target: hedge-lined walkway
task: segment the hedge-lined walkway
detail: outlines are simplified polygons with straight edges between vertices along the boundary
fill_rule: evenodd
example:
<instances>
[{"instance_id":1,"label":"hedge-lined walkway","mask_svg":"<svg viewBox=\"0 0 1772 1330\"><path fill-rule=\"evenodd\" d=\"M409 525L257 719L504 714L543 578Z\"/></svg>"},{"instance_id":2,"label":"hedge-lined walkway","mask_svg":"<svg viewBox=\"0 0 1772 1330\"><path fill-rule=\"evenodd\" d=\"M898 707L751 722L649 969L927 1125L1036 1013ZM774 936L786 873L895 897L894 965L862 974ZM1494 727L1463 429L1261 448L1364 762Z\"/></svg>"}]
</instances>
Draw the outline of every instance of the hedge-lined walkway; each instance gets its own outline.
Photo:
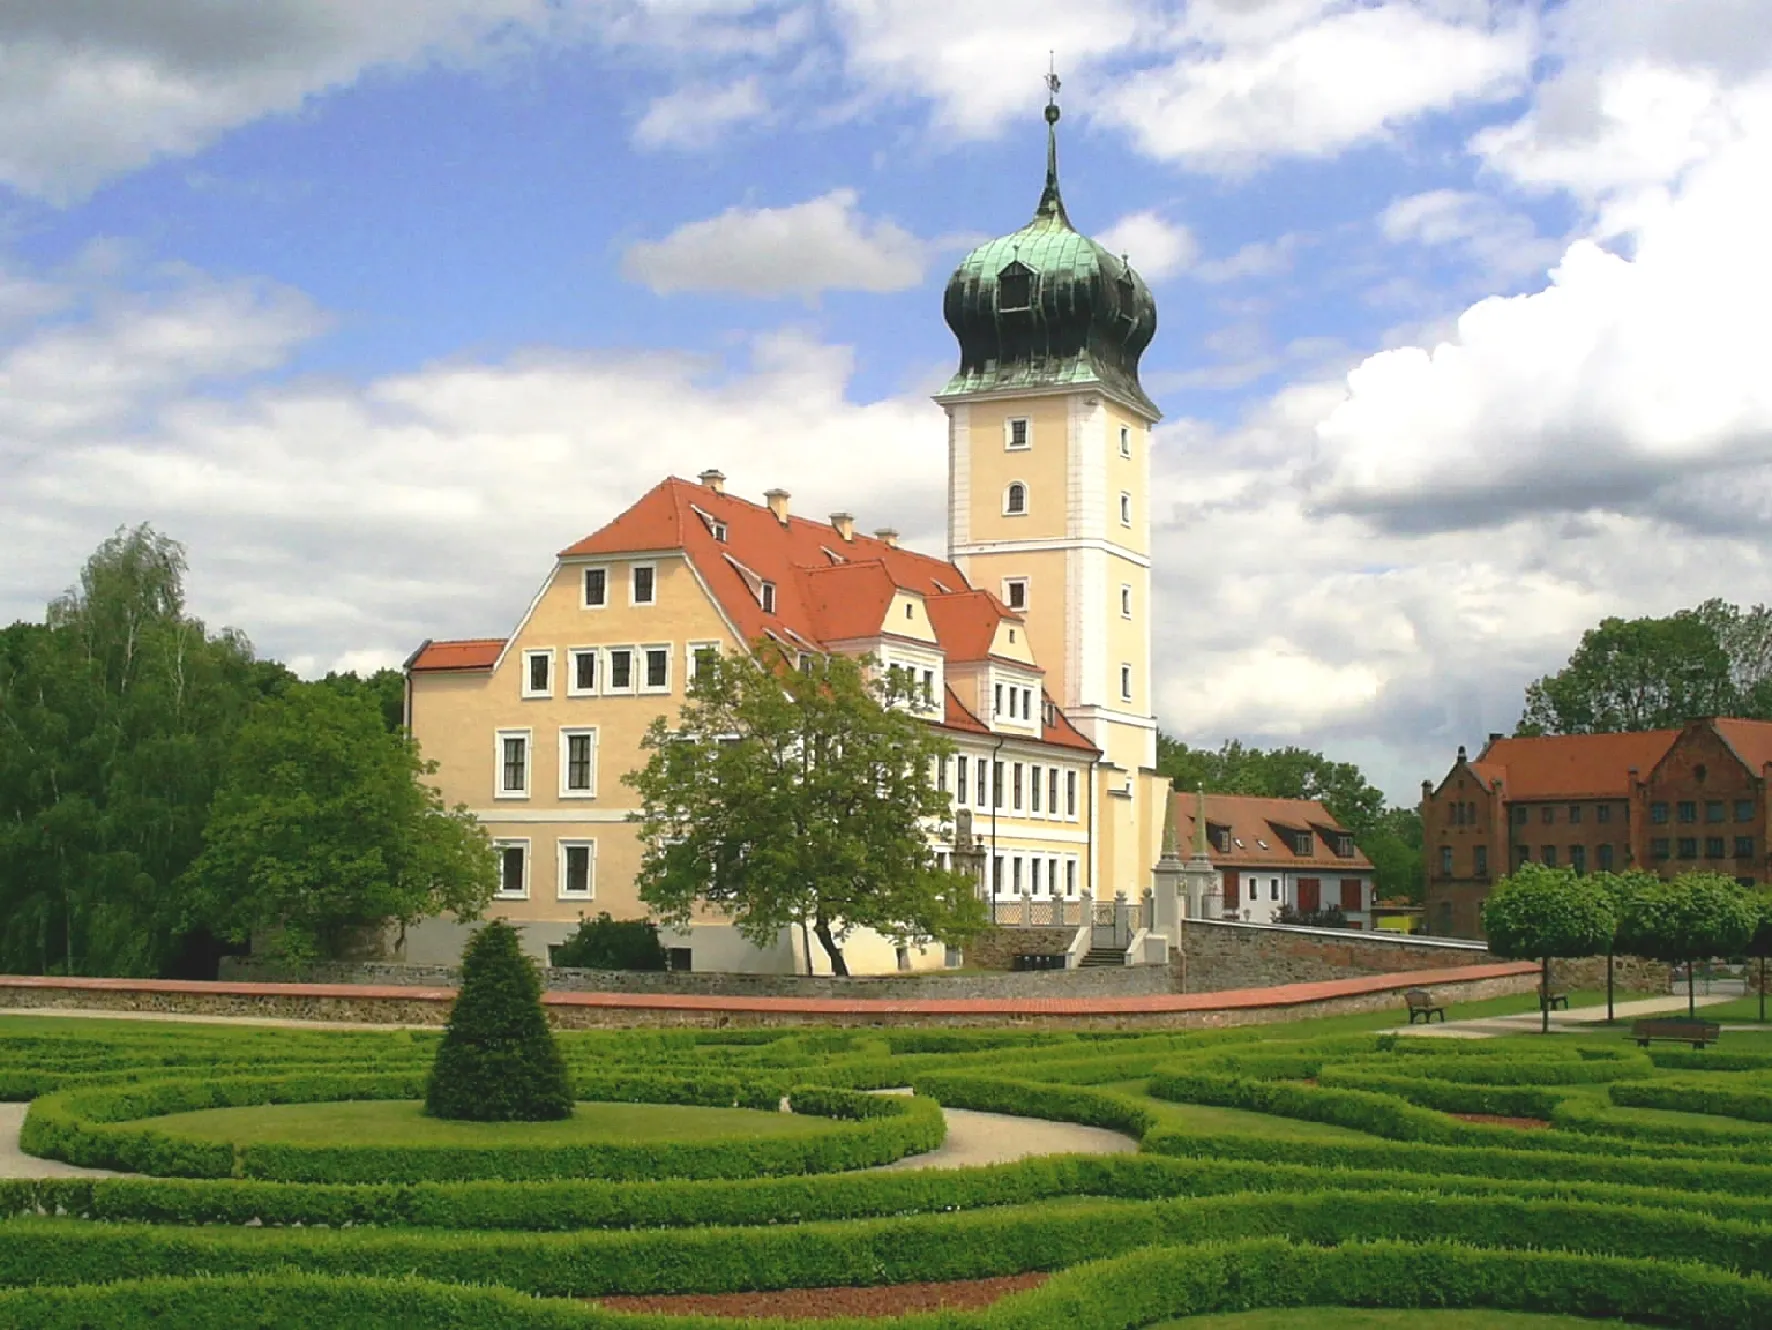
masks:
<instances>
[{"instance_id":1,"label":"hedge-lined walkway","mask_svg":"<svg viewBox=\"0 0 1772 1330\"><path fill-rule=\"evenodd\" d=\"M75 1177L105 1177L124 1176L110 1171L80 1167L54 1160L41 1158L24 1153L19 1144L20 1133L30 1105L26 1103L0 1103L0 1179L29 1179Z\"/></svg>"}]
</instances>

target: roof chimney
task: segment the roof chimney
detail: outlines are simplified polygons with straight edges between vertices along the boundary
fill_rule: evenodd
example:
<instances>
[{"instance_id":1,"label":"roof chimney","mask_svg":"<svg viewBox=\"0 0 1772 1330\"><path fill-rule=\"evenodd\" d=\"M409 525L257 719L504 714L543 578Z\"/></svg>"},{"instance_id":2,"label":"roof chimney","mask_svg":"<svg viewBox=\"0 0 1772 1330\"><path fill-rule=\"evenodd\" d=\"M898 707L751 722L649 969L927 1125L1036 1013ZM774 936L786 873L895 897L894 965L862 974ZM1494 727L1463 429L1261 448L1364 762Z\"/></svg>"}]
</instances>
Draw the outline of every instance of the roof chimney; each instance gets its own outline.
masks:
<instances>
[{"instance_id":1,"label":"roof chimney","mask_svg":"<svg viewBox=\"0 0 1772 1330\"><path fill-rule=\"evenodd\" d=\"M791 496L788 491L778 488L773 488L765 491L764 496L769 510L782 525L787 526L789 519L788 504Z\"/></svg>"},{"instance_id":2,"label":"roof chimney","mask_svg":"<svg viewBox=\"0 0 1772 1330\"><path fill-rule=\"evenodd\" d=\"M855 519L851 513L831 513L830 520L832 526L845 542L852 542L854 538L854 525Z\"/></svg>"},{"instance_id":3,"label":"roof chimney","mask_svg":"<svg viewBox=\"0 0 1772 1330\"><path fill-rule=\"evenodd\" d=\"M1467 752L1465 746L1459 745L1457 751L1457 762L1462 763L1467 762Z\"/></svg>"},{"instance_id":4,"label":"roof chimney","mask_svg":"<svg viewBox=\"0 0 1772 1330\"><path fill-rule=\"evenodd\" d=\"M900 533L895 529L889 528L881 528L874 532L875 538L891 548L897 548Z\"/></svg>"},{"instance_id":5,"label":"roof chimney","mask_svg":"<svg viewBox=\"0 0 1772 1330\"><path fill-rule=\"evenodd\" d=\"M1500 732L1489 732L1487 737L1490 744L1502 740L1505 736Z\"/></svg>"},{"instance_id":6,"label":"roof chimney","mask_svg":"<svg viewBox=\"0 0 1772 1330\"><path fill-rule=\"evenodd\" d=\"M699 473L698 480L702 485L717 494L724 494L725 477L724 473L716 469L710 469Z\"/></svg>"}]
</instances>

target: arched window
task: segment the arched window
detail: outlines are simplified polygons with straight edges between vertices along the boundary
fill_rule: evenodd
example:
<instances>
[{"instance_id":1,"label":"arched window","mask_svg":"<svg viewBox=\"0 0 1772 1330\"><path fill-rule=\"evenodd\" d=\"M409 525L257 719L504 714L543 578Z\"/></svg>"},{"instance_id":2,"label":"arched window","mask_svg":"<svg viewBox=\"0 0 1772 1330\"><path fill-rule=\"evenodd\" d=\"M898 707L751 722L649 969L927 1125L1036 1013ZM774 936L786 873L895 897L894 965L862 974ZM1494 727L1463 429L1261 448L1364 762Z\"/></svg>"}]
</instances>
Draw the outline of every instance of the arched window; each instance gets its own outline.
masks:
<instances>
[{"instance_id":1,"label":"arched window","mask_svg":"<svg viewBox=\"0 0 1772 1330\"><path fill-rule=\"evenodd\" d=\"M1032 301L1032 270L1017 260L1012 262L998 273L998 307L1000 311L1022 310L1030 308Z\"/></svg>"},{"instance_id":2,"label":"arched window","mask_svg":"<svg viewBox=\"0 0 1772 1330\"><path fill-rule=\"evenodd\" d=\"M1026 514L1027 509L1027 488L1024 483L1017 481L1009 484L1005 492L1004 513L1012 515Z\"/></svg>"}]
</instances>

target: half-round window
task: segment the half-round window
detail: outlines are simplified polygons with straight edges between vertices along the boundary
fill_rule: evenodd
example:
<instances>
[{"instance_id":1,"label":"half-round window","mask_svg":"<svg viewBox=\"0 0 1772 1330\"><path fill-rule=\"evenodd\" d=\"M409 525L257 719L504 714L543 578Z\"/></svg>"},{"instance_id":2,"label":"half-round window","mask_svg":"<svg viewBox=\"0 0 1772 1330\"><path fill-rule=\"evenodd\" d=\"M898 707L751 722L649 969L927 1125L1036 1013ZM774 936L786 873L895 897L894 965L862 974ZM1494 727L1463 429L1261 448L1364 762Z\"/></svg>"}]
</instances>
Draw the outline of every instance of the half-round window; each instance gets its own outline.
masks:
<instances>
[{"instance_id":1,"label":"half-round window","mask_svg":"<svg viewBox=\"0 0 1772 1330\"><path fill-rule=\"evenodd\" d=\"M1021 482L1012 482L1006 489L1004 510L1006 514L1025 514L1027 510L1027 486Z\"/></svg>"},{"instance_id":2,"label":"half-round window","mask_svg":"<svg viewBox=\"0 0 1772 1330\"><path fill-rule=\"evenodd\" d=\"M1026 310L1032 306L1032 270L1018 261L1013 261L998 273L998 311Z\"/></svg>"}]
</instances>

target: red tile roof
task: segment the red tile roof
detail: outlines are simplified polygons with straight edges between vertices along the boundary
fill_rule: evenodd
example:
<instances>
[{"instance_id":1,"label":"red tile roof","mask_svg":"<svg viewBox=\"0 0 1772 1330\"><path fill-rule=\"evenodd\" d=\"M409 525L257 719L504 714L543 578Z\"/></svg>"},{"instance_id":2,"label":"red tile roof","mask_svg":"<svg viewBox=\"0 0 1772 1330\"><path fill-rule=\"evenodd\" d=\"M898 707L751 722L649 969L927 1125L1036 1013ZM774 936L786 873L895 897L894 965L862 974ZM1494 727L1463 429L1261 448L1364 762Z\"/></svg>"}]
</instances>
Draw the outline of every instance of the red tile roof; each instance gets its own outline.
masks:
<instances>
[{"instance_id":1,"label":"red tile roof","mask_svg":"<svg viewBox=\"0 0 1772 1330\"><path fill-rule=\"evenodd\" d=\"M1248 867L1320 870L1325 873L1370 873L1374 867L1356 845L1351 856L1338 856L1324 840L1328 833L1348 834L1319 801L1218 794L1205 795L1207 826L1227 828L1233 840L1227 852L1208 842L1208 855L1219 867ZM1177 836L1184 856L1190 852L1196 827L1197 795L1179 790L1173 794ZM1297 855L1282 833L1287 830L1313 833L1312 854Z\"/></svg>"},{"instance_id":2,"label":"red tile roof","mask_svg":"<svg viewBox=\"0 0 1772 1330\"><path fill-rule=\"evenodd\" d=\"M1717 732L1753 774L1760 775L1767 764L1772 762L1772 722L1730 718L1718 718L1712 723Z\"/></svg>"},{"instance_id":3,"label":"red tile roof","mask_svg":"<svg viewBox=\"0 0 1772 1330\"><path fill-rule=\"evenodd\" d=\"M408 663L408 670L436 672L490 669L505 646L505 639L471 639L448 641L427 641L414 655Z\"/></svg>"},{"instance_id":4,"label":"red tile roof","mask_svg":"<svg viewBox=\"0 0 1772 1330\"><path fill-rule=\"evenodd\" d=\"M1492 739L1470 767L1485 782L1502 779L1504 797L1510 800L1558 799L1576 797L1626 798L1629 794L1629 770L1635 766L1644 778L1665 754L1680 732L1674 729L1627 733L1504 738Z\"/></svg>"},{"instance_id":5,"label":"red tile roof","mask_svg":"<svg viewBox=\"0 0 1772 1330\"><path fill-rule=\"evenodd\" d=\"M998 624L1006 620L1019 625L1025 622L1020 614L1007 608L989 591L968 589L964 591L938 597L928 603L932 623L950 662L974 662L990 659ZM1017 667L1045 672L1017 661Z\"/></svg>"}]
</instances>

